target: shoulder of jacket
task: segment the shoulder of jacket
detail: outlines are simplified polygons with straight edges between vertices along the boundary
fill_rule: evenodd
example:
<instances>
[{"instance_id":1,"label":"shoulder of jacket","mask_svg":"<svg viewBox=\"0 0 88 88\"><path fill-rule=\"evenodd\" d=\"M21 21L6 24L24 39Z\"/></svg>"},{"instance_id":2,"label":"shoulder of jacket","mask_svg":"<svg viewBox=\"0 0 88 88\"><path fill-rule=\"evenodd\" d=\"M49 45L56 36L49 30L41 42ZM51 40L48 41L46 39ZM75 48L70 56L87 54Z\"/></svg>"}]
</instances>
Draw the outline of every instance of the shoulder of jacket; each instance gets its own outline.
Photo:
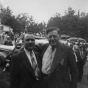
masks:
<instances>
[{"instance_id":1,"label":"shoulder of jacket","mask_svg":"<svg viewBox=\"0 0 88 88\"><path fill-rule=\"evenodd\" d=\"M18 58L21 56L23 51L21 51L11 56L11 58L17 59Z\"/></svg>"},{"instance_id":2,"label":"shoulder of jacket","mask_svg":"<svg viewBox=\"0 0 88 88\"><path fill-rule=\"evenodd\" d=\"M65 44L61 44L62 49L63 49L67 51L73 51L72 47Z\"/></svg>"},{"instance_id":3,"label":"shoulder of jacket","mask_svg":"<svg viewBox=\"0 0 88 88\"><path fill-rule=\"evenodd\" d=\"M42 45L41 49L42 48L48 47L49 43Z\"/></svg>"}]
</instances>

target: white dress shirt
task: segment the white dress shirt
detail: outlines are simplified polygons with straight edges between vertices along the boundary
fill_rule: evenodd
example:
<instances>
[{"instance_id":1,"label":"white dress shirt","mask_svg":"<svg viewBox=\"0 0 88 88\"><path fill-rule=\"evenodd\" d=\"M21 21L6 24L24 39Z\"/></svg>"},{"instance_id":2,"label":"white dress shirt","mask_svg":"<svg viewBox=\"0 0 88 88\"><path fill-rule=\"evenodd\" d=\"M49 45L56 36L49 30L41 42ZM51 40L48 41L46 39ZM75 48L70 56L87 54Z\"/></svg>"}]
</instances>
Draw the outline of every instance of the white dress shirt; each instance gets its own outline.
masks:
<instances>
[{"instance_id":1,"label":"white dress shirt","mask_svg":"<svg viewBox=\"0 0 88 88\"><path fill-rule=\"evenodd\" d=\"M24 50L27 56L29 61L31 64L32 67L31 55L30 57L30 52L24 48ZM33 51L32 52L32 53L36 63L37 64L36 56L35 55Z\"/></svg>"},{"instance_id":2,"label":"white dress shirt","mask_svg":"<svg viewBox=\"0 0 88 88\"><path fill-rule=\"evenodd\" d=\"M42 65L42 72L45 74L49 74L48 71L49 70L50 70L53 60L56 50L57 49L54 49L53 53L50 45L49 45L43 56ZM51 65L48 66L49 62ZM51 54L52 54L52 55L51 56Z\"/></svg>"}]
</instances>

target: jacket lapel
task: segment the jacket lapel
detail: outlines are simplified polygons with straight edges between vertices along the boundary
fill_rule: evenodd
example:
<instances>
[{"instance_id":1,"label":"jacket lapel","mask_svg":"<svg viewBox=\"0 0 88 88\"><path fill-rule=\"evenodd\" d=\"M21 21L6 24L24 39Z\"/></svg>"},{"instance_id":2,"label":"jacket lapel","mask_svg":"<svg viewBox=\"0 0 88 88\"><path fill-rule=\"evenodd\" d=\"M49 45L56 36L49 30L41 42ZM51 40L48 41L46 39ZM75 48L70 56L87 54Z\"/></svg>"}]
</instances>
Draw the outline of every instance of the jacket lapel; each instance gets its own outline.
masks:
<instances>
[{"instance_id":1,"label":"jacket lapel","mask_svg":"<svg viewBox=\"0 0 88 88\"><path fill-rule=\"evenodd\" d=\"M64 54L65 51L62 45L60 44L58 44L57 48L56 46L56 51L52 64L50 71L50 76L60 62L63 64L64 61L63 57L64 59L64 56L65 52ZM61 62L62 60L63 62Z\"/></svg>"},{"instance_id":2,"label":"jacket lapel","mask_svg":"<svg viewBox=\"0 0 88 88\"><path fill-rule=\"evenodd\" d=\"M21 55L22 55L21 58L22 56L21 61L28 70L33 76L35 76L34 73L34 72L29 60L28 59L27 55L26 54L24 50Z\"/></svg>"},{"instance_id":3,"label":"jacket lapel","mask_svg":"<svg viewBox=\"0 0 88 88\"><path fill-rule=\"evenodd\" d=\"M45 53L47 48L49 45L50 44L45 44L47 45L44 45L41 52L40 51L41 55L42 60L43 59L44 53Z\"/></svg>"}]
</instances>

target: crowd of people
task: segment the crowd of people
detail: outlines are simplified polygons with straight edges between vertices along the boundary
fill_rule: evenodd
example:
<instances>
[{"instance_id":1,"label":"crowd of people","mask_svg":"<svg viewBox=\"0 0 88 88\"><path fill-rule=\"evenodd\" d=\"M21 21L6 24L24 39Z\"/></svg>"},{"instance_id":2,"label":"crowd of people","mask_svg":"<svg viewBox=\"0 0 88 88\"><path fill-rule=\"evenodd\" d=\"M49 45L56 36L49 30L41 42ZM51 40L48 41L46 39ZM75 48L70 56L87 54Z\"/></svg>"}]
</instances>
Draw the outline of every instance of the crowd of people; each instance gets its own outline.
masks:
<instances>
[{"instance_id":1,"label":"crowd of people","mask_svg":"<svg viewBox=\"0 0 88 88\"><path fill-rule=\"evenodd\" d=\"M83 43L79 41L78 41L74 44L70 46L73 48L73 49L75 56L77 64L78 70L78 74L79 72L78 77L78 82L81 82L82 81L83 73L83 69L85 64L87 60L88 51L86 45Z\"/></svg>"},{"instance_id":2,"label":"crowd of people","mask_svg":"<svg viewBox=\"0 0 88 88\"><path fill-rule=\"evenodd\" d=\"M50 43L45 44L40 47L35 45L35 38L33 33L28 33L24 34L23 40L24 48L23 46L19 52L15 54L10 57L10 88L77 88L77 83L82 81L83 72L83 68L86 62L87 58L87 51L85 46L83 45L85 44L81 44L80 41L79 41L73 45L72 43L71 46L69 46L65 44L60 43L60 29L55 27L48 27L46 31L46 36L49 42ZM12 44L10 43L9 43L10 45ZM6 44L8 43L3 43ZM8 39L9 41L9 38Z\"/></svg>"}]
</instances>

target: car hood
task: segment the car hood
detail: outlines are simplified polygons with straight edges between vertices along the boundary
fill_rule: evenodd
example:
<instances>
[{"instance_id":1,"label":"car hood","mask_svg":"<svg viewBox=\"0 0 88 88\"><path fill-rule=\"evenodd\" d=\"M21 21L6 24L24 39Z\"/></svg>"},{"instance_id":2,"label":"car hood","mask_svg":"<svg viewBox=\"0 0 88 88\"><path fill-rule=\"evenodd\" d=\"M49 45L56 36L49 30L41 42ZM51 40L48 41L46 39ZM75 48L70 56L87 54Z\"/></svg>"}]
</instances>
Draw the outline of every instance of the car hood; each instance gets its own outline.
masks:
<instances>
[{"instance_id":1,"label":"car hood","mask_svg":"<svg viewBox=\"0 0 88 88\"><path fill-rule=\"evenodd\" d=\"M14 46L10 46L4 45L0 45L0 50L12 50L16 47Z\"/></svg>"}]
</instances>

